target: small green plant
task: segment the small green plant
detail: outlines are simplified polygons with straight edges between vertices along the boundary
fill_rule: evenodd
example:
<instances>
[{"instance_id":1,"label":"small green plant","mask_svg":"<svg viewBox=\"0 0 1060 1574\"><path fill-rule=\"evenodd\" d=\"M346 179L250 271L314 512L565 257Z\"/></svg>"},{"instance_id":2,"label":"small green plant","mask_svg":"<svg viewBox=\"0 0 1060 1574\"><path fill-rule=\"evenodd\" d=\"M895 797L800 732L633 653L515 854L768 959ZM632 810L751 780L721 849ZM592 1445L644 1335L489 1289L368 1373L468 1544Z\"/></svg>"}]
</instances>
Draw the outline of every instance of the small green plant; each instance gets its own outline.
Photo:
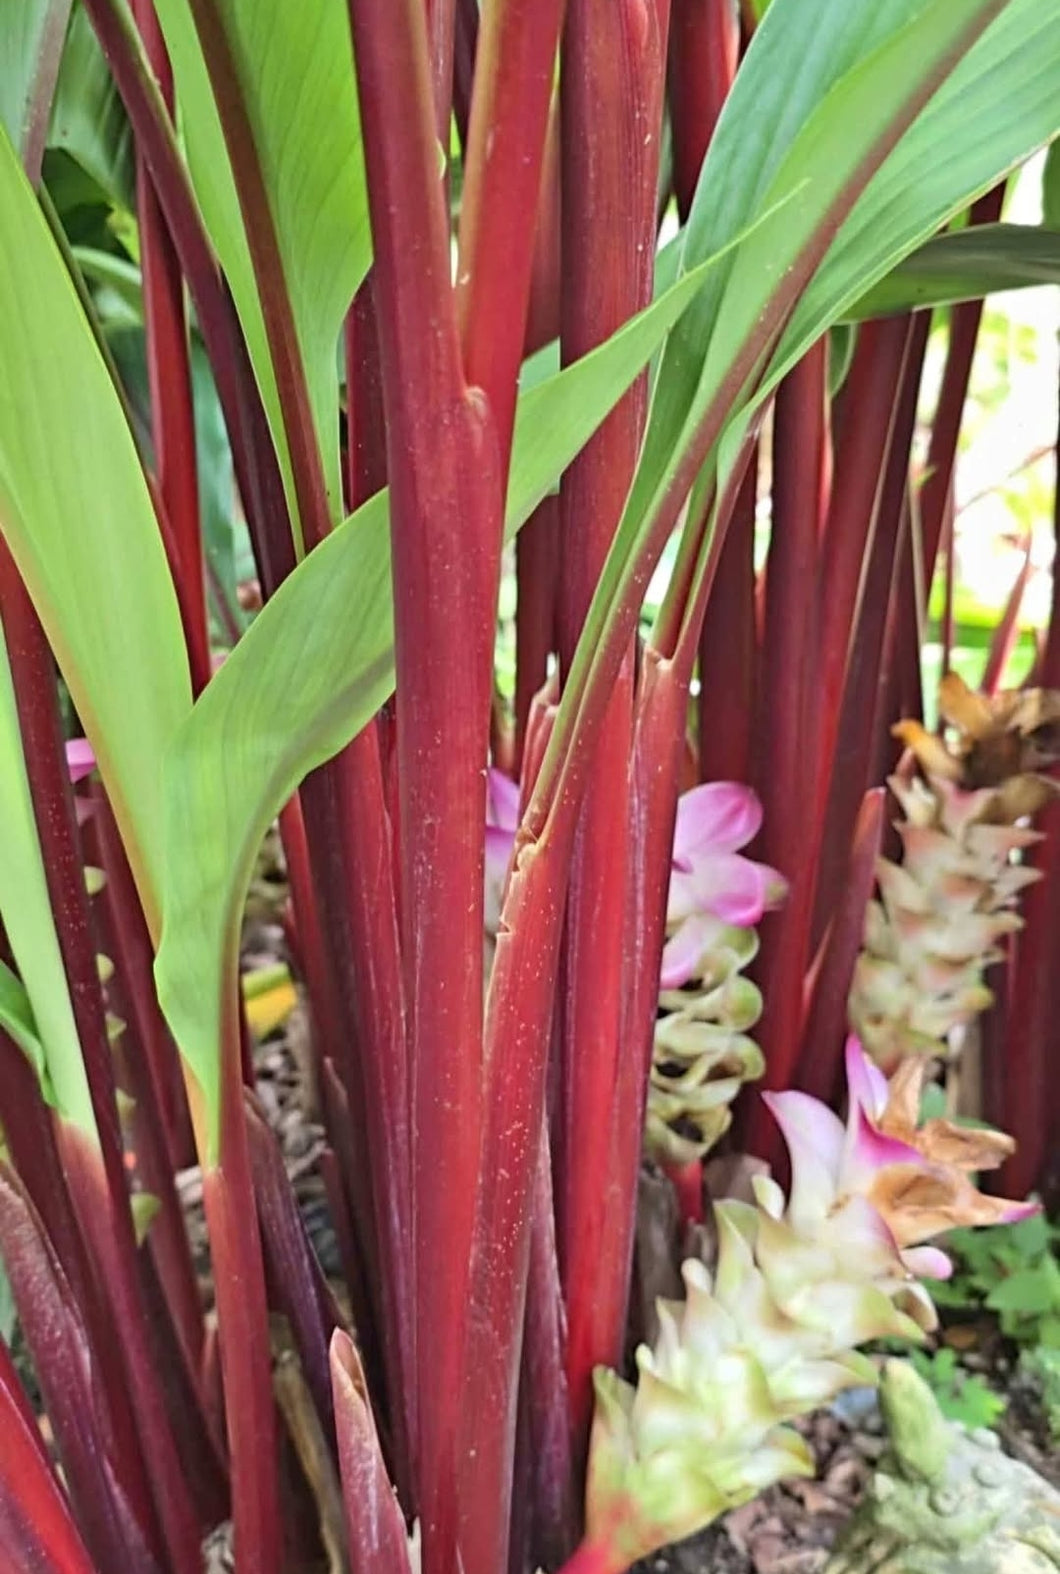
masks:
<instances>
[{"instance_id":1,"label":"small green plant","mask_svg":"<svg viewBox=\"0 0 1060 1574\"><path fill-rule=\"evenodd\" d=\"M1037 1390L1049 1434L1054 1443L1060 1446L1060 1348L1042 1345L1034 1348L1026 1349L1020 1354L1020 1373L1028 1377Z\"/></svg>"},{"instance_id":2,"label":"small green plant","mask_svg":"<svg viewBox=\"0 0 1060 1574\"><path fill-rule=\"evenodd\" d=\"M1005 1411L1007 1401L985 1381L962 1366L956 1351L946 1345L932 1353L916 1349L906 1352L917 1373L928 1383L944 1416L971 1428L992 1427Z\"/></svg>"},{"instance_id":3,"label":"small green plant","mask_svg":"<svg viewBox=\"0 0 1060 1574\"><path fill-rule=\"evenodd\" d=\"M946 1243L957 1263L957 1270L949 1283L935 1287L935 1298L939 1305L960 1308L984 1307L998 1314L1003 1335L1025 1345L1040 1345L1048 1349L1060 1346L1060 1264L1057 1260L1057 1248L1060 1243L1060 1228L1040 1214L999 1228L986 1237L964 1229L953 1232Z\"/></svg>"}]
</instances>

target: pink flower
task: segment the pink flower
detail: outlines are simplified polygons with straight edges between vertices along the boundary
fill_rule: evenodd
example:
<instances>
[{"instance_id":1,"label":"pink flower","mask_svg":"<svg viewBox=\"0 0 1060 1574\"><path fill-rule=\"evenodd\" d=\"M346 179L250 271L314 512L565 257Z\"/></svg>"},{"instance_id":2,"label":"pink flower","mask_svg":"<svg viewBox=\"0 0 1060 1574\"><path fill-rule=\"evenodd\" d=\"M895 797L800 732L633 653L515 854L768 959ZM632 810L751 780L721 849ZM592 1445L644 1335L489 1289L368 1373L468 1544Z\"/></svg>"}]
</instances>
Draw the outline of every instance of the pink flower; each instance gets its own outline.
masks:
<instances>
[{"instance_id":1,"label":"pink flower","mask_svg":"<svg viewBox=\"0 0 1060 1574\"><path fill-rule=\"evenodd\" d=\"M680 987L694 975L725 924L749 929L758 923L764 911L782 900L787 886L776 870L740 855L738 851L756 835L762 823L762 806L751 788L735 783L706 783L681 796L677 808L667 915L668 938L663 954L660 984L665 990Z\"/></svg>"},{"instance_id":2,"label":"pink flower","mask_svg":"<svg viewBox=\"0 0 1060 1574\"><path fill-rule=\"evenodd\" d=\"M987 1196L978 1191L969 1176L976 1171L995 1168L1012 1149L1011 1139L998 1132L960 1126L941 1119L919 1123L920 1097L928 1064L918 1057L904 1060L889 1082L865 1055L856 1038L849 1038L846 1051L849 1104L846 1126L822 1103L799 1091L763 1095L782 1131L791 1156L792 1180L788 1217L794 1226L814 1235L827 1225L830 1234L841 1225L853 1199L867 1201L885 1226L907 1270L918 1275L945 1279L952 1270L948 1257L924 1242L954 1227L1011 1222L1036 1211L1036 1205Z\"/></svg>"},{"instance_id":3,"label":"pink flower","mask_svg":"<svg viewBox=\"0 0 1060 1574\"><path fill-rule=\"evenodd\" d=\"M96 759L92 748L87 739L79 738L67 742L65 746L67 766L71 782L75 784L82 780L96 768Z\"/></svg>"},{"instance_id":4,"label":"pink flower","mask_svg":"<svg viewBox=\"0 0 1060 1574\"><path fill-rule=\"evenodd\" d=\"M501 771L491 767L487 772L487 819L485 837L485 930L491 935L496 935L519 818L520 787Z\"/></svg>"}]
</instances>

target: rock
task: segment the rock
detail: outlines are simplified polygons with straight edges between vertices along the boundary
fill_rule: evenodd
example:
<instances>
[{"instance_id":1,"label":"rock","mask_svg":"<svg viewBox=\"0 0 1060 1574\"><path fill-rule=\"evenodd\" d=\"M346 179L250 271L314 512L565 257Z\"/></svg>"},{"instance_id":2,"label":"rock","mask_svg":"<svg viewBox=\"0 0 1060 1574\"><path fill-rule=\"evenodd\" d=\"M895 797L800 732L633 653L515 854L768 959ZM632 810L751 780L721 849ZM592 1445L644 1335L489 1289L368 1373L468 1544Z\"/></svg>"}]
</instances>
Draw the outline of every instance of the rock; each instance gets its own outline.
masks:
<instances>
[{"instance_id":1,"label":"rock","mask_svg":"<svg viewBox=\"0 0 1060 1574\"><path fill-rule=\"evenodd\" d=\"M861 1506L828 1563L825 1574L1056 1574L1060 1569L1060 1493L1034 1471L1003 1453L996 1433L968 1429L944 1420L931 1390L907 1363L889 1361L881 1385L881 1403L890 1439Z\"/></svg>"}]
</instances>

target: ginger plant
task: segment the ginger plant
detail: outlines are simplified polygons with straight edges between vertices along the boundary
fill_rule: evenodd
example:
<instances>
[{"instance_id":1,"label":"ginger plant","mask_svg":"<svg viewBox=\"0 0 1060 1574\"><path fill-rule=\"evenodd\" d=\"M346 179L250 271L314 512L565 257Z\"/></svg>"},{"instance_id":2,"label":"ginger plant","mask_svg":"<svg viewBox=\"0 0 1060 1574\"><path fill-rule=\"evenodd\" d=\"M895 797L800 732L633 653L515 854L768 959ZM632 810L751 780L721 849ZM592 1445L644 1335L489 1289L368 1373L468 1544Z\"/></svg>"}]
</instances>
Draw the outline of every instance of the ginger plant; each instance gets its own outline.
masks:
<instances>
[{"instance_id":1,"label":"ginger plant","mask_svg":"<svg viewBox=\"0 0 1060 1574\"><path fill-rule=\"evenodd\" d=\"M1057 785L1040 771L1060 757L1060 694L1045 690L1011 691L990 698L974 693L952 672L940 684L939 710L948 732L939 738L914 721L902 721L892 730L909 748L909 760L889 782L903 814L896 825L903 845L900 864L882 857L877 865L878 898L868 905L863 951L857 960L849 998L849 1022L875 1060L889 1069L908 1054L948 1058L959 1053L968 1025L993 1002L984 976L1001 955L1003 938L1023 927L1018 909L1019 894L1039 876L1018 857L1041 838L1029 822L1057 792Z\"/></svg>"},{"instance_id":2,"label":"ginger plant","mask_svg":"<svg viewBox=\"0 0 1060 1574\"><path fill-rule=\"evenodd\" d=\"M660 970L659 1013L655 1028L646 1113L645 1148L675 1180L690 1215L700 1215L701 1162L731 1125L731 1104L743 1084L761 1076L765 1060L750 1034L763 1009L758 986L743 974L759 951L755 927L765 911L781 902L787 886L778 871L743 856L740 851L760 830L763 810L755 792L735 782L704 783L681 796L677 806L667 910L666 940Z\"/></svg>"},{"instance_id":3,"label":"ginger plant","mask_svg":"<svg viewBox=\"0 0 1060 1574\"><path fill-rule=\"evenodd\" d=\"M904 1061L889 1083L852 1038L847 1045L849 1112L845 1126L825 1105L800 1092L764 1095L789 1147L793 1179L789 1197L767 1176L755 1181L756 1205L724 1200L715 1206L719 1250L712 1271L694 1258L682 1266L688 1298L682 1303L659 1303L660 1331L654 1346L637 1350L637 1386L599 1368L581 1563L596 1574L614 1574L669 1541L687 1536L785 1476L813 1474L810 1451L789 1422L830 1400L845 1388L875 1381L875 1366L857 1347L884 1336L919 1340L936 1326L935 1308L920 1278L946 1278L950 1259L930 1241L954 1225L1012 1221L1035 1206L982 1195L969 1178L971 1171L995 1167L1012 1147L1007 1137L934 1120L919 1125L918 1109L926 1065L921 1059Z\"/></svg>"}]
</instances>

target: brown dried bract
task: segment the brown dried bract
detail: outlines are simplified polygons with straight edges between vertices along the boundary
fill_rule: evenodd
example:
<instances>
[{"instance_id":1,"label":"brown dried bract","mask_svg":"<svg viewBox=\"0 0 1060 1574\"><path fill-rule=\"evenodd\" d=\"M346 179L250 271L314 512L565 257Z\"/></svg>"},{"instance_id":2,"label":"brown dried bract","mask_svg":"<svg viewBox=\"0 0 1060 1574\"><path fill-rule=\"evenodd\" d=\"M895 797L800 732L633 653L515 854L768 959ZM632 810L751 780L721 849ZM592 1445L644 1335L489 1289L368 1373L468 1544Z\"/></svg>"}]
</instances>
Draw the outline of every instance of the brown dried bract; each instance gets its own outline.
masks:
<instances>
[{"instance_id":1,"label":"brown dried bract","mask_svg":"<svg viewBox=\"0 0 1060 1574\"><path fill-rule=\"evenodd\" d=\"M1005 691L991 698L975 692L956 673L950 672L940 681L938 710L950 733L943 738L929 732L916 720L900 720L891 732L906 745L927 777L953 782L969 790L991 788L998 789L984 820L1005 825L1033 815L1060 790L1058 783L1038 773L1060 762L1060 691L1039 689Z\"/></svg>"}]
</instances>

